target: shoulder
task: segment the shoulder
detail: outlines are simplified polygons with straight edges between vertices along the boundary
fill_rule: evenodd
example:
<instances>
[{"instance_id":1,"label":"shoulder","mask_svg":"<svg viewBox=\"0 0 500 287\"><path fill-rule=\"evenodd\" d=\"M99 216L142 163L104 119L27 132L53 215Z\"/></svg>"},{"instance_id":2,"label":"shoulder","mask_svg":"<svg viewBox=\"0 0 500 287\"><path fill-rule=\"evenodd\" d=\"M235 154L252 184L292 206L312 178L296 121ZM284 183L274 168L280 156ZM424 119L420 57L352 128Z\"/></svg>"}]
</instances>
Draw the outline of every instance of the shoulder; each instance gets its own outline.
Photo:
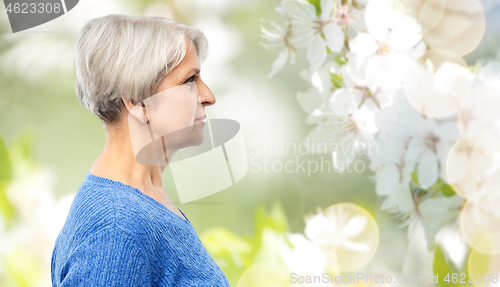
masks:
<instances>
[{"instance_id":1,"label":"shoulder","mask_svg":"<svg viewBox=\"0 0 500 287\"><path fill-rule=\"evenodd\" d=\"M83 241L68 250L59 249L55 249L53 255L51 265L51 273L53 286L118 286L128 282L127 286L137 286L151 281L151 267L148 253L144 251L142 245L133 234L121 228L116 225L106 227L92 233L85 237Z\"/></svg>"},{"instance_id":2,"label":"shoulder","mask_svg":"<svg viewBox=\"0 0 500 287\"><path fill-rule=\"evenodd\" d=\"M144 232L149 220L147 214L141 212L142 205L129 195L130 191L123 188L92 182L84 181L78 189L63 227L56 240L53 252L53 259L54 263L71 259L71 255L80 250L103 250L112 246L128 248L132 246L141 250L151 235Z\"/></svg>"},{"instance_id":3,"label":"shoulder","mask_svg":"<svg viewBox=\"0 0 500 287\"><path fill-rule=\"evenodd\" d=\"M65 224L59 236L68 236L75 240L77 245L87 238L95 234L105 232L116 229L116 232L121 230L133 236L143 234L146 226L154 226L154 222L157 218L148 208L142 200L128 188L84 181L81 185L76 194L67 217Z\"/></svg>"},{"instance_id":4,"label":"shoulder","mask_svg":"<svg viewBox=\"0 0 500 287\"><path fill-rule=\"evenodd\" d=\"M55 249L59 250L59 254L69 253L75 248L94 235L115 232L125 232L129 236L133 237L138 244L149 250L163 249L168 245L168 252L179 243L180 238L188 238L196 236L194 230L179 219L174 218L172 214L139 190L132 187L119 184L112 185L89 181L84 181L80 187L73 202L62 230L56 240Z\"/></svg>"}]
</instances>

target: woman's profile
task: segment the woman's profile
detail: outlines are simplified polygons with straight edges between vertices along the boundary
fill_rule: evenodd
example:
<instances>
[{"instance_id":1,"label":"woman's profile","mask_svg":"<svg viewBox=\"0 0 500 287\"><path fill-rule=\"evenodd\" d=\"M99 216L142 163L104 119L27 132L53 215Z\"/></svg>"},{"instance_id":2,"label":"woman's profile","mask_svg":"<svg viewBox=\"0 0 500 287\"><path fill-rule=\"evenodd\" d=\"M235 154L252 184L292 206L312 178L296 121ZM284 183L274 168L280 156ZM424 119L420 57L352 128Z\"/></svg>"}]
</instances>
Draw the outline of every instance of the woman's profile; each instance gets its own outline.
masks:
<instances>
[{"instance_id":1,"label":"woman's profile","mask_svg":"<svg viewBox=\"0 0 500 287\"><path fill-rule=\"evenodd\" d=\"M64 225L56 241L52 255L51 272L53 286L229 286L226 276L206 251L189 220L171 201L162 184L162 173L177 150L202 143L206 107L215 104L215 97L200 76L200 64L206 56L208 44L202 32L190 26L168 19L157 17L137 17L122 15L110 15L90 20L80 32L75 49L76 91L80 103L99 118L106 132L106 142L103 152L94 162L77 192ZM139 162L136 156L140 148L143 160L158 164L146 164ZM161 145L157 150L148 145L148 135L149 143Z\"/></svg>"}]
</instances>

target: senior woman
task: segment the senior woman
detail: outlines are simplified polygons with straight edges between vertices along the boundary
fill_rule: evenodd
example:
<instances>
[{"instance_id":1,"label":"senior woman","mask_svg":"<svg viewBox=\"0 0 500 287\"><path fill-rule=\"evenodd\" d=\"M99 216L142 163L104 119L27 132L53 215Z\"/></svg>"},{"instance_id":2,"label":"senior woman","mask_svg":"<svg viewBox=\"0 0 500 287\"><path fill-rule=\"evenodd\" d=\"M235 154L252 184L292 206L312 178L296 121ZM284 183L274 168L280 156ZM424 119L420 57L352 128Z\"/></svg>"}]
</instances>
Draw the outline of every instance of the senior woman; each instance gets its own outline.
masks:
<instances>
[{"instance_id":1,"label":"senior woman","mask_svg":"<svg viewBox=\"0 0 500 287\"><path fill-rule=\"evenodd\" d=\"M106 143L103 151L91 167L78 190L65 223L56 241L52 255L51 272L53 286L229 286L227 278L204 248L189 220L173 203L163 188L162 177L165 165L145 165L138 162L133 145L136 134L131 131L132 122L150 126L154 120L157 124L160 118L153 118L145 108L144 102L160 95L155 102L163 102L155 112L162 115L161 124L172 132L183 129L183 137L173 136L164 148L166 164L178 148L199 144L199 139L203 137L198 127L204 125L205 107L215 104L215 98L200 76L200 63L205 57L207 49L207 40L199 30L175 21L158 17L136 17L121 15L108 15L88 22L79 34L75 51L76 91L80 103L96 115L101 121L106 133ZM194 100L181 91L196 91ZM189 136L198 140L189 141Z\"/></svg>"}]
</instances>

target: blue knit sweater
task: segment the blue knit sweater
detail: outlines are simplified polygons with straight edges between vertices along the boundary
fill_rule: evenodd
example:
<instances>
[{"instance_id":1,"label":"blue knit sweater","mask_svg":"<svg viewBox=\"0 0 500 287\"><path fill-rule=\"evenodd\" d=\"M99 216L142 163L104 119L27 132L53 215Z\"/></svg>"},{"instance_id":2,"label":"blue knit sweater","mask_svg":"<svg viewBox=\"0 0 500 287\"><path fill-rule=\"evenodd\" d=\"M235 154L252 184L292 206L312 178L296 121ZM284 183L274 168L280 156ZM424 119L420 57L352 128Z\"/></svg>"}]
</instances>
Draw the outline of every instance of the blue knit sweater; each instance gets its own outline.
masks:
<instances>
[{"instance_id":1,"label":"blue knit sweater","mask_svg":"<svg viewBox=\"0 0 500 287\"><path fill-rule=\"evenodd\" d=\"M52 286L229 286L228 279L206 251L189 220L184 219L138 189L120 182L87 173L86 177L77 192L64 225L56 240L51 261Z\"/></svg>"}]
</instances>

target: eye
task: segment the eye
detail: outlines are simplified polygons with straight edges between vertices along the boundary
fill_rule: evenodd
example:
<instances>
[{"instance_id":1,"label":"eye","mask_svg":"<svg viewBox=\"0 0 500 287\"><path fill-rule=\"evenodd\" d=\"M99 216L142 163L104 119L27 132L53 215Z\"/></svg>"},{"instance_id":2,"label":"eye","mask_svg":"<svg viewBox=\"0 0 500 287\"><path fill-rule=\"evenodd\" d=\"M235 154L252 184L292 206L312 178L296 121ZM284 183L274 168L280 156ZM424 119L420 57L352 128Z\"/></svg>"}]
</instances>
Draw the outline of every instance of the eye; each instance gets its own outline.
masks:
<instances>
[{"instance_id":1,"label":"eye","mask_svg":"<svg viewBox=\"0 0 500 287\"><path fill-rule=\"evenodd\" d=\"M197 75L194 75L192 76L185 81L184 84L187 83L194 81L194 80L196 76Z\"/></svg>"}]
</instances>

